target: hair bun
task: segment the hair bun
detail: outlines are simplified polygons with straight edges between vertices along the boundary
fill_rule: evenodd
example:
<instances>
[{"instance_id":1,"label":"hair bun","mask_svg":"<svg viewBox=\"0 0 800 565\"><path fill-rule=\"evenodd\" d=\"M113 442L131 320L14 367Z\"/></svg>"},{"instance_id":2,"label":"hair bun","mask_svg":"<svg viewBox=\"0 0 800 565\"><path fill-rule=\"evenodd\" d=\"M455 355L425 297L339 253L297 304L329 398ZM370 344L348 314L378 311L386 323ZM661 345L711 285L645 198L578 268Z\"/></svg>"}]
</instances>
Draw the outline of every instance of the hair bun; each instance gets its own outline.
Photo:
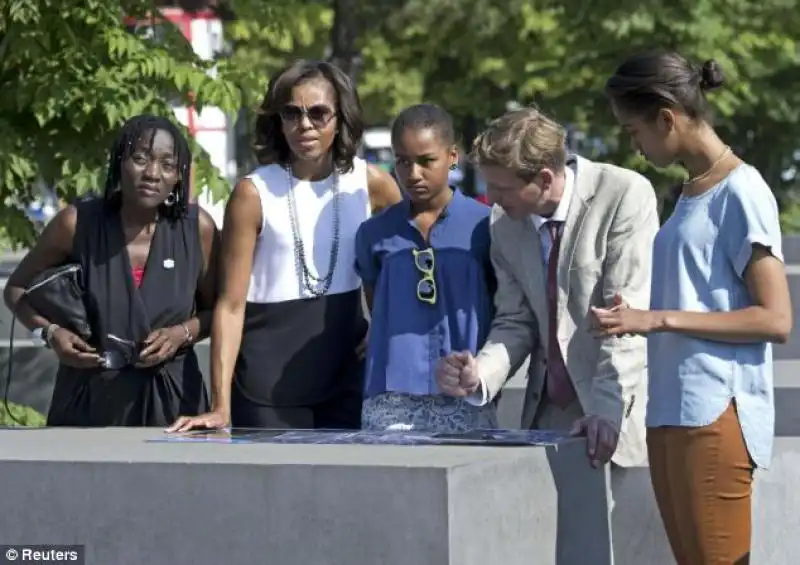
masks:
<instances>
[{"instance_id":1,"label":"hair bun","mask_svg":"<svg viewBox=\"0 0 800 565\"><path fill-rule=\"evenodd\" d=\"M724 84L724 74L718 62L713 59L708 59L702 66L700 74L701 74L701 80L700 85L701 89L705 91L717 88Z\"/></svg>"}]
</instances>

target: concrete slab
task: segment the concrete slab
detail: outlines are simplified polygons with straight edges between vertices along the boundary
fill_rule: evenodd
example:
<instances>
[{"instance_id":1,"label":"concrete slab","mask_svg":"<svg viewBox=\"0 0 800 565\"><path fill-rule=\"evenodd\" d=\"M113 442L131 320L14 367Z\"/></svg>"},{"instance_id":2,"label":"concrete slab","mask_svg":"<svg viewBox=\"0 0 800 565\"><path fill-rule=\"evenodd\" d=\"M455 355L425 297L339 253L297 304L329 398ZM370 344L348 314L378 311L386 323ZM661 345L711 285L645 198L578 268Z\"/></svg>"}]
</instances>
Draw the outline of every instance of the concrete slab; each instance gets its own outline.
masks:
<instances>
[{"instance_id":1,"label":"concrete slab","mask_svg":"<svg viewBox=\"0 0 800 565\"><path fill-rule=\"evenodd\" d=\"M309 563L388 564L395 550L409 563L513 563L523 555L527 565L604 565L610 558L602 543L581 541L586 535L579 519L593 495L587 495L583 472L570 471L572 485L554 477L557 467L551 462L554 450L535 452L520 449L446 448L347 446L182 446L178 450L158 444L140 444L144 436L122 436L140 431L115 430L116 439L100 438L108 430L80 430L77 437L63 430L0 430L0 498L10 508L25 509L0 518L0 544L42 539L47 543L88 543L87 563L135 564L151 558L156 548L163 552L155 562L232 564L268 561L272 565ZM756 474L753 563L792 565L800 551L800 494L797 487L800 465L800 360L776 362L776 451L771 470ZM647 468L640 468L608 481L614 488L612 523L615 565L673 565L653 502ZM22 340L16 349L11 399L47 411L55 368L53 354ZM500 407L501 426L511 428L519 426L525 371L507 385ZM794 332L790 344L775 349L777 359L799 357L800 332ZM580 466L584 460L575 446L554 453ZM7 348L0 346L0 392L6 379ZM800 273L790 270L793 296L800 295ZM208 344L197 345L202 367L207 367ZM366 541L370 543L341 557L334 552ZM0 304L0 334L8 331L6 313ZM151 547L140 548L142 539L152 540ZM445 460L437 451L447 450ZM24 340L28 332L16 332Z\"/></svg>"},{"instance_id":2,"label":"concrete slab","mask_svg":"<svg viewBox=\"0 0 800 565\"><path fill-rule=\"evenodd\" d=\"M28 543L32 540L86 545L86 562L120 565L155 563L302 565L310 562L331 565L485 565L492 562L513 565L586 565L586 555L592 555L592 565L612 564L606 496L606 472L593 470L586 464L583 440L572 440L560 446L521 448L177 444L144 443L159 430L125 429L22 429L0 431L0 498L6 507L21 510L0 515L0 543ZM562 483L559 476L570 476L569 485Z\"/></svg>"}]
</instances>

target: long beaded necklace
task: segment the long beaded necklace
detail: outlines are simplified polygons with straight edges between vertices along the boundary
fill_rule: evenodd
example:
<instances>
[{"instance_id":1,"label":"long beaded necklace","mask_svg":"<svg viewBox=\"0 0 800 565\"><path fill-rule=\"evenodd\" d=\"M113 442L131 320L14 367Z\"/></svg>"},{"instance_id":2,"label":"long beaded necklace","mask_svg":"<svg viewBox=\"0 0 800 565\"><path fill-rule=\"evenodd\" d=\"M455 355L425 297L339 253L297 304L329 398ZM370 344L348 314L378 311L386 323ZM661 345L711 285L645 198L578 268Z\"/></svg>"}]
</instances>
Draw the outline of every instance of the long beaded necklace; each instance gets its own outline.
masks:
<instances>
[{"instance_id":1,"label":"long beaded necklace","mask_svg":"<svg viewBox=\"0 0 800 565\"><path fill-rule=\"evenodd\" d=\"M328 274L324 277L315 276L309 268L301 235L294 193L295 187L294 177L290 167L287 171L290 189L288 193L288 203L294 246L295 263L298 276L307 290L316 297L325 295L331 286L338 257L340 234L340 204L339 175L334 170L333 177L332 195L333 231Z\"/></svg>"}]
</instances>

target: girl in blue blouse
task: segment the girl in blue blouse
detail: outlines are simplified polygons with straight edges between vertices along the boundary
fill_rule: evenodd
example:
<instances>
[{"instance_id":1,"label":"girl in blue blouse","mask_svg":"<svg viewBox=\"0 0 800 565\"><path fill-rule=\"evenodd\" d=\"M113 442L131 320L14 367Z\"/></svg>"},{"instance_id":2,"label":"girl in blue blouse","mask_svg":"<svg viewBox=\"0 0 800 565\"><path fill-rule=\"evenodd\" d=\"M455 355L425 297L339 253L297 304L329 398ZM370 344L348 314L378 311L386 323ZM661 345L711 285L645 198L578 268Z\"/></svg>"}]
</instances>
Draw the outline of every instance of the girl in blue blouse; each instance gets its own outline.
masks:
<instances>
[{"instance_id":1,"label":"girl in blue blouse","mask_svg":"<svg viewBox=\"0 0 800 565\"><path fill-rule=\"evenodd\" d=\"M785 343L792 328L792 309L781 249L782 245L777 205L771 190L757 170L740 159L717 135L709 121L705 92L723 84L722 72L714 60L697 67L676 53L652 53L631 58L619 67L606 84L617 119L632 137L636 148L659 167L678 162L689 171L673 213L658 233L654 245L650 311L634 310L623 305L593 312L602 335L648 334L649 400L647 409L648 445L652 483L671 546L679 565L749 564L751 532L751 503L753 470L769 466L774 433L774 409L771 343Z\"/></svg>"},{"instance_id":2,"label":"girl in blue blouse","mask_svg":"<svg viewBox=\"0 0 800 565\"><path fill-rule=\"evenodd\" d=\"M478 351L487 337L492 312L493 274L490 264L489 208L448 186L448 173L457 166L458 154L451 117L436 105L422 104L405 109L393 123L392 136L396 174L407 198L362 224L357 233L357 268L362 278L372 318L369 336L362 427L369 429L408 429L458 432L478 428L497 428L494 404L478 407L465 401L440 394L434 377L438 360L454 351Z\"/></svg>"}]
</instances>

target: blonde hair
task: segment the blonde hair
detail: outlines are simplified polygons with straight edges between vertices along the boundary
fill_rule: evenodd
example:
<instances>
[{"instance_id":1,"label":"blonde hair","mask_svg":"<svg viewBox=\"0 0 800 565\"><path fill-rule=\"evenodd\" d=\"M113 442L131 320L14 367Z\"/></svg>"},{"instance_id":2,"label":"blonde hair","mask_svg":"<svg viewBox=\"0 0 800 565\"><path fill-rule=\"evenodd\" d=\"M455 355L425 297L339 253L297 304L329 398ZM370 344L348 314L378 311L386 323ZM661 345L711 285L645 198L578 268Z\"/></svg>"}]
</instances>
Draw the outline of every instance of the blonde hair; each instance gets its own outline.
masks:
<instances>
[{"instance_id":1,"label":"blonde hair","mask_svg":"<svg viewBox=\"0 0 800 565\"><path fill-rule=\"evenodd\" d=\"M530 180L544 168L549 168L559 172L564 169L566 158L566 129L534 107L528 107L510 111L490 123L487 129L478 135L473 144L471 158L477 166L498 166L512 171L523 179Z\"/></svg>"}]
</instances>

